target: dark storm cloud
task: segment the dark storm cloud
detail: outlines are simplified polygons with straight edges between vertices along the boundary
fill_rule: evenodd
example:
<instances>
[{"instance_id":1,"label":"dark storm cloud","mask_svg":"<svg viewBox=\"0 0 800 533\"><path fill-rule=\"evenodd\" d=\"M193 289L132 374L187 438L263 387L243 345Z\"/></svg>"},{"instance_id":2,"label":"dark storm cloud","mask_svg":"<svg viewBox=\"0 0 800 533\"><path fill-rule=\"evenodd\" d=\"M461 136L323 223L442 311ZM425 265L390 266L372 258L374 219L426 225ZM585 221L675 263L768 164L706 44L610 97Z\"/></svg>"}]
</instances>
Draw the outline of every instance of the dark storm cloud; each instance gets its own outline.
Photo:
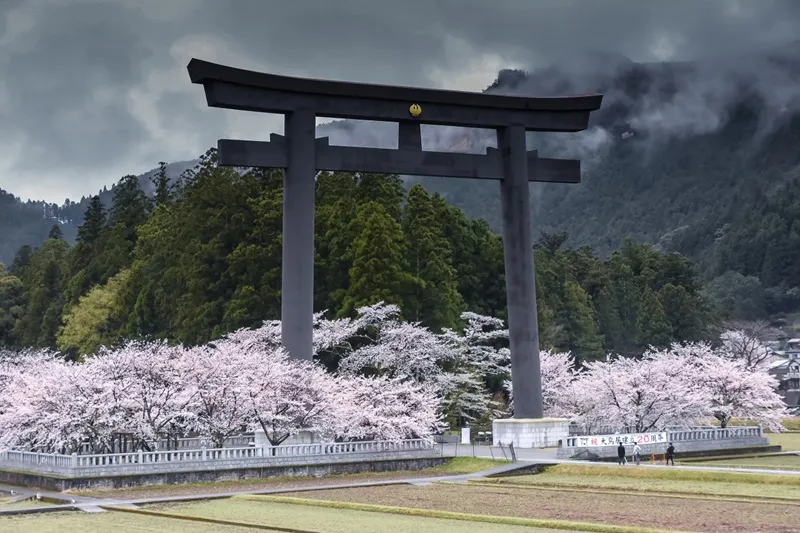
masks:
<instances>
[{"instance_id":1,"label":"dark storm cloud","mask_svg":"<svg viewBox=\"0 0 800 533\"><path fill-rule=\"evenodd\" d=\"M148 170L158 160L186 159L201 153L219 137L236 135L259 139L279 127L280 121L272 117L206 109L201 89L189 83L184 66L193 57L293 75L478 90L491 82L499 67L542 67L554 61L584 60L573 69L597 68L597 60L581 54L598 49L639 61L725 56L738 58L742 52L785 44L800 35L800 1L743 0L646 2L635 0L470 0L379 2L372 0L235 0L0 0L0 186L19 194L53 200L88 193L126 173ZM649 115L658 118L658 108Z\"/></svg>"}]
</instances>

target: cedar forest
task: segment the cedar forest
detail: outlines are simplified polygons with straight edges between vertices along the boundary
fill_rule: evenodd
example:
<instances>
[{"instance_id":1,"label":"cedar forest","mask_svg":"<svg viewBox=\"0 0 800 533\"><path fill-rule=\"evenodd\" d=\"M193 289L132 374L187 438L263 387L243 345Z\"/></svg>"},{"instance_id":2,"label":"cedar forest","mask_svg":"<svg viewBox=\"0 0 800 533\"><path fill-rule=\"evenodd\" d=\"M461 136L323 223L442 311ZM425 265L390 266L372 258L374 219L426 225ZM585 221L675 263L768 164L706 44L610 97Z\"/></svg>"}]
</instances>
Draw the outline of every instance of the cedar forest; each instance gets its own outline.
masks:
<instances>
[{"instance_id":1,"label":"cedar forest","mask_svg":"<svg viewBox=\"0 0 800 533\"><path fill-rule=\"evenodd\" d=\"M74 246L64 241L57 224L41 247L21 247L7 269L0 264L0 348L56 348L73 360L132 338L161 339L196 346L236 330L280 318L282 191L281 171L217 167L213 148L173 186L167 178L165 164L153 179L155 194L150 199L135 176L125 176L113 190L113 203L107 210L98 196L91 199ZM504 318L505 306L502 241L484 220L472 220L418 183L406 191L399 176L321 172L317 179L315 308L330 318L355 316L357 308L379 302L398 305L405 320L418 322L436 332L459 327L463 311ZM639 356L648 346L665 347L675 342L717 339L717 314L705 296L693 262L678 253L662 253L650 245L626 241L605 260L586 247L565 248L566 234L541 234L535 247L536 275L541 347L571 353L579 363L602 359L607 352Z\"/></svg>"}]
</instances>

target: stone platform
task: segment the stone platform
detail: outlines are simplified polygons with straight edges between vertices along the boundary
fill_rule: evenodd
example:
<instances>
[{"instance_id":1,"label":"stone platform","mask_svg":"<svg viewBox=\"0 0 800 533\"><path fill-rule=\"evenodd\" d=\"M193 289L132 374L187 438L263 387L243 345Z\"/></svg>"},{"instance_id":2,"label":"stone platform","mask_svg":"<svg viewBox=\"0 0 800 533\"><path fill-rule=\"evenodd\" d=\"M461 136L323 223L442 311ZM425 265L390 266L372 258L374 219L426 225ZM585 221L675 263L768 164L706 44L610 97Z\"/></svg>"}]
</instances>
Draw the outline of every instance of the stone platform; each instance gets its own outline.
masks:
<instances>
[{"instance_id":1,"label":"stone platform","mask_svg":"<svg viewBox=\"0 0 800 533\"><path fill-rule=\"evenodd\" d=\"M520 419L511 418L507 419L494 419L493 424L493 445L497 446L513 444L514 448L547 448L556 447L569 436L569 420L556 418L528 419Z\"/></svg>"}]
</instances>

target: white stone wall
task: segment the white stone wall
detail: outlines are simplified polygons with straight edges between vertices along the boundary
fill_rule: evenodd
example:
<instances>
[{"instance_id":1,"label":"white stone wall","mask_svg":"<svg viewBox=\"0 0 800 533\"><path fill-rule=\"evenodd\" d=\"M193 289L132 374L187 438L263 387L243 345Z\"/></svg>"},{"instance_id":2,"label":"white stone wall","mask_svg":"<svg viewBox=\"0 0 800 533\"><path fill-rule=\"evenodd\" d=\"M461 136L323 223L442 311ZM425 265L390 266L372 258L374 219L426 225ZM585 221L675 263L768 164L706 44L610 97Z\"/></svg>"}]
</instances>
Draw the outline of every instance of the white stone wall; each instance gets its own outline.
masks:
<instances>
[{"instance_id":1,"label":"white stone wall","mask_svg":"<svg viewBox=\"0 0 800 533\"><path fill-rule=\"evenodd\" d=\"M569 435L569 421L565 419L515 419L497 419L493 421L493 445L496 446L513 444L517 448L542 448L557 447L560 440L566 439Z\"/></svg>"},{"instance_id":2,"label":"white stone wall","mask_svg":"<svg viewBox=\"0 0 800 533\"><path fill-rule=\"evenodd\" d=\"M304 430L286 439L281 445L315 444L323 442L323 440L314 432ZM254 435L254 443L255 447L259 447L270 446L270 444L266 437L265 433L262 431L256 431Z\"/></svg>"}]
</instances>

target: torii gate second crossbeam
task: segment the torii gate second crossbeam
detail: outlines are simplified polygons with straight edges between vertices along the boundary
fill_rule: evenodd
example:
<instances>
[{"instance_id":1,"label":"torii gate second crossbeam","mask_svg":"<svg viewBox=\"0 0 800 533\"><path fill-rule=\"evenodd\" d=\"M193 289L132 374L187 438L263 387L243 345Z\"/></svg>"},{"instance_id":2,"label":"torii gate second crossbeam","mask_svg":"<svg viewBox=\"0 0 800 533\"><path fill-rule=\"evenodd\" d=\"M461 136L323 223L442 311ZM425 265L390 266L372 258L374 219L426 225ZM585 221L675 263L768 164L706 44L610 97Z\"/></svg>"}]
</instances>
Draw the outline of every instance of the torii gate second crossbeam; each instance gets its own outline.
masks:
<instances>
[{"instance_id":1,"label":"torii gate second crossbeam","mask_svg":"<svg viewBox=\"0 0 800 533\"><path fill-rule=\"evenodd\" d=\"M575 132L587 129L590 113L600 107L602 95L555 98L530 98L298 78L248 71L192 59L188 66L191 82L204 85L208 106L285 115L285 136L272 135L269 142L230 140L219 140L219 164L242 167L285 168L283 217L282 320L283 343L293 358L312 358L313 312L315 176L318 170L490 179L501 180L501 194L509 331L516 420L543 418L529 190L528 181L580 183L580 161L539 158L537 152L526 149L526 131ZM316 117L398 122L398 149L331 146L326 138L315 138ZM488 148L485 155L422 151L420 124L445 125L496 129L499 149Z\"/></svg>"}]
</instances>

